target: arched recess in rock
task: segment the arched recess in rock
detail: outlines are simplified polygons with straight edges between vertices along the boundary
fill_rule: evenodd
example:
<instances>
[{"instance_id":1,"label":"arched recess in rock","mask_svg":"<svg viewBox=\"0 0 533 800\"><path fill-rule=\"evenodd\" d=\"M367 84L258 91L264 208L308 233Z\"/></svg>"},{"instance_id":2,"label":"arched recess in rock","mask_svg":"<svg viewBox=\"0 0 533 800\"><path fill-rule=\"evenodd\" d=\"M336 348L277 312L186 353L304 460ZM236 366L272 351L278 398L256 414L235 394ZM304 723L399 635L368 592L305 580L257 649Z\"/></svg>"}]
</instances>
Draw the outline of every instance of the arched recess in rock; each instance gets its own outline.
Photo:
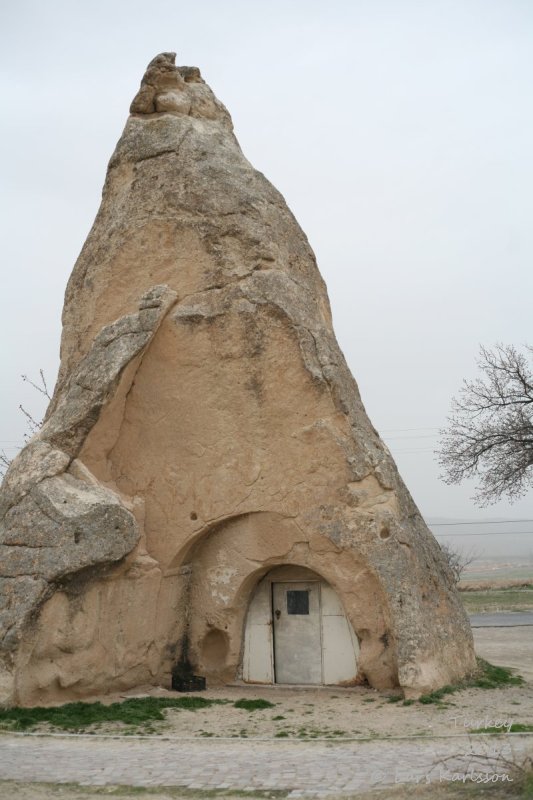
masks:
<instances>
[{"instance_id":1,"label":"arched recess in rock","mask_svg":"<svg viewBox=\"0 0 533 800\"><path fill-rule=\"evenodd\" d=\"M397 685L396 647L386 597L375 574L355 550L340 548L327 538L312 532L304 533L295 520L269 510L232 517L205 529L189 547L176 555L171 569L189 574L187 646L191 663L198 674L206 675L210 684L222 684L242 677L242 669L246 619L250 603L258 583L274 568L283 566L309 569L331 587L338 597L359 641L359 680L365 679L375 688L385 688Z\"/></svg>"},{"instance_id":2,"label":"arched recess in rock","mask_svg":"<svg viewBox=\"0 0 533 800\"><path fill-rule=\"evenodd\" d=\"M359 640L345 612L342 601L333 588L321 575L304 567L285 565L271 569L254 589L246 617L242 666L242 679L249 683L353 686L365 682L365 675L359 668Z\"/></svg>"}]
</instances>

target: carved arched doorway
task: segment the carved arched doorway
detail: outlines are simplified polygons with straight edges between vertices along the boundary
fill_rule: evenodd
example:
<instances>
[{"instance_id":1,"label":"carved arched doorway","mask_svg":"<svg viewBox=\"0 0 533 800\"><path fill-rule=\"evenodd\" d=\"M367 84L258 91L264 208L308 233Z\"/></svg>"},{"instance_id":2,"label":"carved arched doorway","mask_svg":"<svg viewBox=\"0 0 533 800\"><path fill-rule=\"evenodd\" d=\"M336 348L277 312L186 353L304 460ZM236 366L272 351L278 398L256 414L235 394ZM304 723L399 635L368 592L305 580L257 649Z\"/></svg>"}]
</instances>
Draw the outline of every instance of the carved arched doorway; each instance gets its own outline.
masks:
<instances>
[{"instance_id":1,"label":"carved arched doorway","mask_svg":"<svg viewBox=\"0 0 533 800\"><path fill-rule=\"evenodd\" d=\"M243 680L256 683L352 685L357 681L359 643L337 593L320 575L306 568L289 566L272 569L258 584L253 594L246 619L243 660Z\"/></svg>"}]
</instances>

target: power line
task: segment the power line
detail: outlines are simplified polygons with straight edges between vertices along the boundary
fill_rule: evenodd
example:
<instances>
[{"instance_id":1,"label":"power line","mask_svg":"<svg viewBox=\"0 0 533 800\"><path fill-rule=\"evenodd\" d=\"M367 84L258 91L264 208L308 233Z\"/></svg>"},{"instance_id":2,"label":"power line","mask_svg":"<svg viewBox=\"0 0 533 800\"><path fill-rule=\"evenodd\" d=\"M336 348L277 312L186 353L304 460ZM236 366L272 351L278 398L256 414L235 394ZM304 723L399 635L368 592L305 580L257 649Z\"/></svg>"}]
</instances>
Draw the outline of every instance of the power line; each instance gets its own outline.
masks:
<instances>
[{"instance_id":1,"label":"power line","mask_svg":"<svg viewBox=\"0 0 533 800\"><path fill-rule=\"evenodd\" d=\"M414 431L435 430L437 431L441 429L438 427L433 427L428 426L428 427L403 428L387 429L382 429L381 432L384 433L388 433L403 432Z\"/></svg>"},{"instance_id":2,"label":"power line","mask_svg":"<svg viewBox=\"0 0 533 800\"><path fill-rule=\"evenodd\" d=\"M419 439L436 438L437 434L423 434L425 435L407 436L399 436L383 437L385 441L389 441L401 439L406 439L410 440Z\"/></svg>"},{"instance_id":3,"label":"power line","mask_svg":"<svg viewBox=\"0 0 533 800\"><path fill-rule=\"evenodd\" d=\"M433 448L429 448L400 450L394 449L391 447L394 457L401 454L407 454L430 453L435 453L435 450Z\"/></svg>"}]
</instances>

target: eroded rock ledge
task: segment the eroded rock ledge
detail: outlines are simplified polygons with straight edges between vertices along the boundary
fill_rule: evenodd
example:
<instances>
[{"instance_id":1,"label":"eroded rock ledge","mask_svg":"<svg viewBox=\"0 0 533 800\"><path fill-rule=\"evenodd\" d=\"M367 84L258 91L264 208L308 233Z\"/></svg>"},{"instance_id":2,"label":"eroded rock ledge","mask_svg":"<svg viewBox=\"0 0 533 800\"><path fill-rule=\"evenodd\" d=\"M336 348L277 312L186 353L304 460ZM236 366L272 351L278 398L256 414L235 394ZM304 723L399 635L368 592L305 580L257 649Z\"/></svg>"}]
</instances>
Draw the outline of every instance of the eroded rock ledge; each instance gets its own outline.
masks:
<instances>
[{"instance_id":1,"label":"eroded rock ledge","mask_svg":"<svg viewBox=\"0 0 533 800\"><path fill-rule=\"evenodd\" d=\"M169 113L209 119L217 119L232 128L230 115L201 77L200 71L197 67L175 66L176 53L169 52L160 54L151 61L142 79L141 86L130 107L131 114L148 115L159 113Z\"/></svg>"},{"instance_id":2,"label":"eroded rock ledge","mask_svg":"<svg viewBox=\"0 0 533 800\"><path fill-rule=\"evenodd\" d=\"M57 581L89 567L116 562L132 550L139 538L138 526L128 504L115 492L103 486L76 457L82 445L105 405L114 394L127 366L141 356L177 295L164 286L155 286L142 297L138 312L126 316L103 328L73 374L62 394L56 398L43 427L11 464L0 490L0 652L5 658L17 645L26 624L52 590Z\"/></svg>"}]
</instances>

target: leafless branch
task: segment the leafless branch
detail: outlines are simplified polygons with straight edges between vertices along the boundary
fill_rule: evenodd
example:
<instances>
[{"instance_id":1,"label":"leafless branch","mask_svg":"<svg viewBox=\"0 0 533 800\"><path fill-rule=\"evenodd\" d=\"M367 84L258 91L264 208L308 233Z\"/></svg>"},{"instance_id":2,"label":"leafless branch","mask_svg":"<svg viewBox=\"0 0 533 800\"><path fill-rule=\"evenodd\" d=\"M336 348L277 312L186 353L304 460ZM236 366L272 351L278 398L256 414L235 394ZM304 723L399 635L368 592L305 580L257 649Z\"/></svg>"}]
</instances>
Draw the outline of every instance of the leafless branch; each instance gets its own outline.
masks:
<instances>
[{"instance_id":1,"label":"leafless branch","mask_svg":"<svg viewBox=\"0 0 533 800\"><path fill-rule=\"evenodd\" d=\"M455 583L458 584L461 578L463 573L468 566L476 560L478 554L473 551L464 552L455 548L451 545L447 543L440 543L441 550L452 573Z\"/></svg>"},{"instance_id":2,"label":"leafless branch","mask_svg":"<svg viewBox=\"0 0 533 800\"><path fill-rule=\"evenodd\" d=\"M3 476L6 472L11 462L11 459L7 455L3 449L0 453L0 476Z\"/></svg>"},{"instance_id":3,"label":"leafless branch","mask_svg":"<svg viewBox=\"0 0 533 800\"><path fill-rule=\"evenodd\" d=\"M26 410L22 405L19 405L19 408L25 416L26 418L29 431L23 435L25 440L31 438L40 428L42 423L35 420L31 413Z\"/></svg>"},{"instance_id":4,"label":"leafless branch","mask_svg":"<svg viewBox=\"0 0 533 800\"><path fill-rule=\"evenodd\" d=\"M39 392L45 396L50 400L51 398L48 389L44 373L44 372L41 368L39 371L41 381L40 385L29 379L27 375L21 375L23 381L28 383Z\"/></svg>"},{"instance_id":5,"label":"leafless branch","mask_svg":"<svg viewBox=\"0 0 533 800\"><path fill-rule=\"evenodd\" d=\"M28 431L23 436L25 443L42 427L42 420L36 420L32 414L19 404L19 408L26 418ZM48 389L44 372L41 368L39 371L40 379L40 385L29 379L27 375L22 375L22 380L29 384L41 394L50 400L51 398ZM0 477L4 476L11 463L12 459L2 450L0 453Z\"/></svg>"},{"instance_id":6,"label":"leafless branch","mask_svg":"<svg viewBox=\"0 0 533 800\"><path fill-rule=\"evenodd\" d=\"M495 502L505 495L512 501L523 495L533 484L533 347L527 345L522 353L511 345L498 344L491 350L481 346L478 364L483 376L472 381L464 380L459 396L452 399L452 412L448 419L448 426L440 431L441 439L438 456L444 482L454 484L460 483L463 479L477 476L480 482L475 499L481 506Z\"/></svg>"},{"instance_id":7,"label":"leafless branch","mask_svg":"<svg viewBox=\"0 0 533 800\"><path fill-rule=\"evenodd\" d=\"M503 736L499 737L489 737L483 741L476 737L468 739L466 746L438 759L434 765L447 769L453 781L453 775L467 777L475 783L483 783L481 776L491 776L490 782L494 783L494 777L499 776L501 781L512 785L514 789L513 796L523 796L521 792L529 783L533 767L533 759L531 755L521 755L516 753L511 742Z\"/></svg>"}]
</instances>

